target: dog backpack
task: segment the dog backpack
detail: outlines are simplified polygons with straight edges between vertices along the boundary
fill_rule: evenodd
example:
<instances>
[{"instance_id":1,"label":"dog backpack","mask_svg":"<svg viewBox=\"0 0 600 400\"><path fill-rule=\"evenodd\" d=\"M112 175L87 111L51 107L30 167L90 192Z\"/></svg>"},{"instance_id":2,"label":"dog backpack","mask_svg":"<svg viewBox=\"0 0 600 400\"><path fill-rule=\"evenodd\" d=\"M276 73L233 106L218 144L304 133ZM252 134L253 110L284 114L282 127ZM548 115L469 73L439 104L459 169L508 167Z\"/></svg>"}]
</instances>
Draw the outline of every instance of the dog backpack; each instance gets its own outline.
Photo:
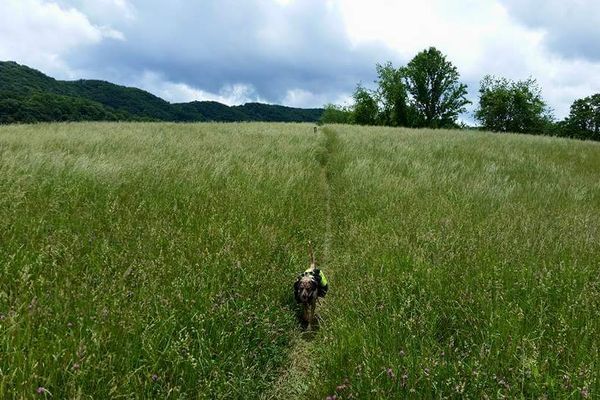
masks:
<instances>
[{"instance_id":1,"label":"dog backpack","mask_svg":"<svg viewBox=\"0 0 600 400\"><path fill-rule=\"evenodd\" d=\"M314 269L312 271L310 270L306 271L308 272L312 272L313 275L318 284L318 296L321 297L325 297L326 294L328 290L328 283L327 279L323 273L320 269Z\"/></svg>"}]
</instances>

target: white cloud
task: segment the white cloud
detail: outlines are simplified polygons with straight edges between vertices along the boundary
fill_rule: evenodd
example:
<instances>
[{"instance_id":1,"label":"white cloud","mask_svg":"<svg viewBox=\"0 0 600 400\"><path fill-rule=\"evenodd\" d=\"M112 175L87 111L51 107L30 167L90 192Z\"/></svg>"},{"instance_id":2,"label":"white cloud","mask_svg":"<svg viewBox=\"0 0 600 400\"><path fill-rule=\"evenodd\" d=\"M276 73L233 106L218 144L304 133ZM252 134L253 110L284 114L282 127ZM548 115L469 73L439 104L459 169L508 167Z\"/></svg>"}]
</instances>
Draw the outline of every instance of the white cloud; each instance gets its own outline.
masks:
<instances>
[{"instance_id":1,"label":"white cloud","mask_svg":"<svg viewBox=\"0 0 600 400\"><path fill-rule=\"evenodd\" d=\"M452 0L245 0L164 1L160 0L0 0L0 59L10 59L35 67L58 78L100 78L146 89L170 101L213 100L234 104L261 99L295 106L314 107L329 102L345 102L358 82L369 83L374 79L376 62L405 63L419 51L435 45L458 67L463 81L469 84L471 98L476 101L479 81L487 73L514 79L536 78L542 87L544 96L560 117L565 116L572 101L600 91L600 56L592 54L598 47L600 4L597 0ZM564 50L572 41L574 52Z\"/></svg>"},{"instance_id":2,"label":"white cloud","mask_svg":"<svg viewBox=\"0 0 600 400\"><path fill-rule=\"evenodd\" d=\"M238 83L231 85L226 85L220 89L218 93L213 93L192 87L184 83L171 82L163 78L160 74L150 71L146 71L135 85L154 94L172 103L176 103L196 101L215 101L229 105L238 105L250 102L265 102L265 100L260 98L252 85L242 83Z\"/></svg>"},{"instance_id":3,"label":"white cloud","mask_svg":"<svg viewBox=\"0 0 600 400\"><path fill-rule=\"evenodd\" d=\"M350 105L352 101L350 94L346 93L339 94L333 97L331 93L314 93L310 91L299 88L287 90L282 102L287 106L305 108L321 107L326 104L331 103L341 105Z\"/></svg>"},{"instance_id":4,"label":"white cloud","mask_svg":"<svg viewBox=\"0 0 600 400\"><path fill-rule=\"evenodd\" d=\"M124 41L125 37L123 33L119 31L106 26L102 26L98 28L102 34L103 37L117 40Z\"/></svg>"},{"instance_id":5,"label":"white cloud","mask_svg":"<svg viewBox=\"0 0 600 400\"><path fill-rule=\"evenodd\" d=\"M80 45L98 42L102 37L101 33L91 25L85 16L76 10L63 10L55 3L45 3L35 0L9 0L0 3L0 59L12 60L42 68L47 71L63 72L66 67L60 58L60 55L72 48Z\"/></svg>"},{"instance_id":6,"label":"white cloud","mask_svg":"<svg viewBox=\"0 0 600 400\"><path fill-rule=\"evenodd\" d=\"M40 69L60 77L69 77L72 73L62 56L79 47L98 43L105 38L124 39L121 33L110 28L93 26L83 13L73 8L63 8L54 2L38 0L5 0L0 3L0 59L17 61Z\"/></svg>"},{"instance_id":7,"label":"white cloud","mask_svg":"<svg viewBox=\"0 0 600 400\"><path fill-rule=\"evenodd\" d=\"M53 0L66 8L73 7L79 10L87 16L91 20L96 23L105 24L111 24L123 22L132 21L136 19L136 7L128 0Z\"/></svg>"},{"instance_id":8,"label":"white cloud","mask_svg":"<svg viewBox=\"0 0 600 400\"><path fill-rule=\"evenodd\" d=\"M323 104L324 102L323 95L316 95L309 91L301 89L292 89L287 91L286 95L283 100L284 104L294 107L309 107L314 104Z\"/></svg>"},{"instance_id":9,"label":"white cloud","mask_svg":"<svg viewBox=\"0 0 600 400\"><path fill-rule=\"evenodd\" d=\"M338 0L338 5L348 33L355 45L370 42L382 42L393 48L406 62L419 51L430 46L438 47L458 67L462 80L469 83L472 96L477 93L478 83L485 74L493 74L513 79L525 79L531 76L537 79L543 90L543 95L560 119L564 117L574 99L600 91L600 63L565 58L550 52L543 43L549 34L548 29L524 25L515 20L504 5L499 1L464 0L460 1L433 0L416 2L385 0L372 0L368 2ZM600 33L600 28L596 26L596 32Z\"/></svg>"}]
</instances>

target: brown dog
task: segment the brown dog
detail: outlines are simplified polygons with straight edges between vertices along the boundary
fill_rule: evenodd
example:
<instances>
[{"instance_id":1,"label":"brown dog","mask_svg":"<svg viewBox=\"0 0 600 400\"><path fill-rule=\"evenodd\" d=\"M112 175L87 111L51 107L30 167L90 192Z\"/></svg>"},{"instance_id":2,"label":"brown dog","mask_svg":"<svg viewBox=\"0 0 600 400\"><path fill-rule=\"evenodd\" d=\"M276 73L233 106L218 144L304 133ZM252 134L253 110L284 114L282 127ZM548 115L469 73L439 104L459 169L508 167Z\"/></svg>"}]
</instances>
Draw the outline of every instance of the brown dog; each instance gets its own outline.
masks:
<instances>
[{"instance_id":1,"label":"brown dog","mask_svg":"<svg viewBox=\"0 0 600 400\"><path fill-rule=\"evenodd\" d=\"M318 297L324 297L328 290L328 282L321 270L317 268L311 242L309 242L310 267L304 273L299 276L294 285L294 292L296 300L303 308L303 319L310 330L315 319L315 310Z\"/></svg>"}]
</instances>

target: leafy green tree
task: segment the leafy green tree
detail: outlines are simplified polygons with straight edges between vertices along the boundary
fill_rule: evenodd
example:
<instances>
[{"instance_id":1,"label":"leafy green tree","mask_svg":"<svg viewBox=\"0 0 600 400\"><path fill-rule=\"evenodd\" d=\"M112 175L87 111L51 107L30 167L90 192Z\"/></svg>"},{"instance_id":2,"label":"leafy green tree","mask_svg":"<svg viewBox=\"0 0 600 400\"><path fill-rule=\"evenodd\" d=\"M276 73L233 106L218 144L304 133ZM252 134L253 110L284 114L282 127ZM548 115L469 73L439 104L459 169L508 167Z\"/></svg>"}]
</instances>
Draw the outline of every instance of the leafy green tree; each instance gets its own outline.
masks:
<instances>
[{"instance_id":1,"label":"leafy green tree","mask_svg":"<svg viewBox=\"0 0 600 400\"><path fill-rule=\"evenodd\" d=\"M356 89L353 95L354 103L354 108L353 112L354 116L354 123L361 125L376 125L379 111L376 99L373 93L359 84Z\"/></svg>"},{"instance_id":2,"label":"leafy green tree","mask_svg":"<svg viewBox=\"0 0 600 400\"><path fill-rule=\"evenodd\" d=\"M459 82L460 76L456 67L450 63L442 53L437 48L432 47L417 54L403 70L407 90L416 113L415 125L434 128L451 127L456 126L456 120L459 114L465 111L465 106L471 102L466 99L467 86Z\"/></svg>"},{"instance_id":3,"label":"leafy green tree","mask_svg":"<svg viewBox=\"0 0 600 400\"><path fill-rule=\"evenodd\" d=\"M600 94L596 94L591 96L577 100L572 104L569 115L563 125L563 135L583 139L587 139L600 141Z\"/></svg>"},{"instance_id":4,"label":"leafy green tree","mask_svg":"<svg viewBox=\"0 0 600 400\"><path fill-rule=\"evenodd\" d=\"M353 115L352 110L347 107L333 104L327 104L325 106L319 122L325 124L347 124L351 123L353 119Z\"/></svg>"},{"instance_id":5,"label":"leafy green tree","mask_svg":"<svg viewBox=\"0 0 600 400\"><path fill-rule=\"evenodd\" d=\"M379 113L379 119L382 124L392 126L410 126L410 117L411 111L408 104L407 92L404 80L403 68L395 69L390 61L384 64L377 64L376 67L378 76L377 85L378 83L377 98L381 106Z\"/></svg>"},{"instance_id":6,"label":"leafy green tree","mask_svg":"<svg viewBox=\"0 0 600 400\"><path fill-rule=\"evenodd\" d=\"M485 129L502 132L535 133L539 134L548 132L551 128L552 120L551 112L541 96L541 90L534 79L530 78L524 81L513 81L503 78L498 78L488 75L481 81L479 108L475 111L475 116Z\"/></svg>"}]
</instances>

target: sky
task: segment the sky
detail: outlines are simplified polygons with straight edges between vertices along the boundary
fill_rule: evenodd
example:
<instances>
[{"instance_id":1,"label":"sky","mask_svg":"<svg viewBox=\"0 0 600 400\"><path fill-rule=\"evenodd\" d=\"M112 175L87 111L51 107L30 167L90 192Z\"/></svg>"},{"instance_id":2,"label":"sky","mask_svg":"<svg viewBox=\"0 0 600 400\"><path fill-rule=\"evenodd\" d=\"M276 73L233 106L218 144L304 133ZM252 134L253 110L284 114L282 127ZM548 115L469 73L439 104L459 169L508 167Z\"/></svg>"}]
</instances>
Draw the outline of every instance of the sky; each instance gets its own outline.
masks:
<instances>
[{"instance_id":1,"label":"sky","mask_svg":"<svg viewBox=\"0 0 600 400\"><path fill-rule=\"evenodd\" d=\"M542 88L542 95L559 119L566 117L573 100L600 92L600 0L594 0L261 0L0 0L0 60L10 60L30 66L58 79L101 79L124 85L139 87L172 102L215 100L231 105L257 101L300 107L319 107L327 103L348 103L357 84L371 85L376 78L375 64L390 61L396 66L404 65L421 50L433 46L441 50L458 69L469 90L469 98L476 104L480 80L487 74L518 80L534 77ZM472 106L462 119L471 120Z\"/></svg>"}]
</instances>

